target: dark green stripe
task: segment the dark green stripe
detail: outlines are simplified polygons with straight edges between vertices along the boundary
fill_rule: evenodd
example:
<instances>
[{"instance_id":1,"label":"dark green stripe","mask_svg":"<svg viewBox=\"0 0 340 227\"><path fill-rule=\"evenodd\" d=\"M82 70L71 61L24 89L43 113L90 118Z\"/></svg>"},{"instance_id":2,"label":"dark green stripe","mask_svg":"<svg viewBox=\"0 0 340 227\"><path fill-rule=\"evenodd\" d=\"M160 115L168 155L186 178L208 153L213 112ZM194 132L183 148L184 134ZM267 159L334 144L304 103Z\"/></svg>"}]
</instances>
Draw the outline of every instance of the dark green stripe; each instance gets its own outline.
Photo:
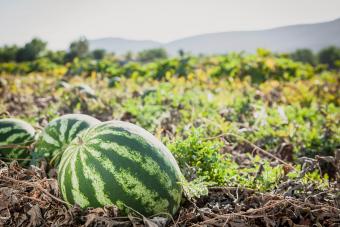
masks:
<instances>
[{"instance_id":1,"label":"dark green stripe","mask_svg":"<svg viewBox=\"0 0 340 227\"><path fill-rule=\"evenodd\" d=\"M91 157L91 162L87 163L86 164L95 168L97 173L102 177L106 191L104 192L111 198L117 198L112 202L116 203L118 199L130 207L143 213L147 214L151 212L147 211L141 202L132 196L127 196L127 192L122 188L120 187L118 182L115 179L113 175L102 166L102 165L103 164L90 154L88 154L88 157Z\"/></svg>"},{"instance_id":2,"label":"dark green stripe","mask_svg":"<svg viewBox=\"0 0 340 227\"><path fill-rule=\"evenodd\" d=\"M114 142L121 146L125 147L128 149L134 150L140 153L144 157L148 157L156 161L159 165L161 170L165 171L166 173L170 172L174 174L169 175L170 179L174 181L171 182L176 182L178 181L175 168L171 165L170 161L167 161L165 156L161 155L160 151L153 146L152 146L140 136L136 134L132 134L126 130L120 128L116 128L109 134L105 134L98 137L106 143ZM117 131L125 135L117 134L114 132ZM139 140L143 140L146 142L143 143ZM138 137L138 140L135 138Z\"/></svg>"},{"instance_id":3,"label":"dark green stripe","mask_svg":"<svg viewBox=\"0 0 340 227\"><path fill-rule=\"evenodd\" d=\"M140 181L144 185L151 190L156 191L161 198L166 198L172 206L175 202L175 201L170 194L166 186L162 185L159 178L155 175L150 175L141 165L141 163L137 163L127 158L121 156L111 150L104 150L100 147L101 157L104 159L109 159L112 165L119 169L126 169ZM99 150L97 146L89 146L89 149ZM164 171L168 174L168 171ZM172 177L168 175L170 179Z\"/></svg>"},{"instance_id":4,"label":"dark green stripe","mask_svg":"<svg viewBox=\"0 0 340 227\"><path fill-rule=\"evenodd\" d=\"M54 128L49 128L44 132L47 134L55 140L60 145L58 146L62 146L63 142L64 141L60 141L59 138L60 130L56 128L52 127ZM47 144L49 144L48 142Z\"/></svg>"},{"instance_id":5,"label":"dark green stripe","mask_svg":"<svg viewBox=\"0 0 340 227\"><path fill-rule=\"evenodd\" d=\"M4 134L0 134L1 138L2 139L0 140L5 142L8 138L14 134L24 133L30 136L31 136L28 132L22 129L14 129L10 131L8 131L8 132Z\"/></svg>"},{"instance_id":6,"label":"dark green stripe","mask_svg":"<svg viewBox=\"0 0 340 227\"><path fill-rule=\"evenodd\" d=\"M94 195L95 195L95 190L92 185L92 183L89 179L85 178L84 171L84 164L86 164L87 163L82 163L80 157L80 152L77 153L76 162L74 163L75 167L76 173L75 173L78 179L79 185L79 189L84 195L90 203L92 207L93 206L100 207L101 205Z\"/></svg>"},{"instance_id":7,"label":"dark green stripe","mask_svg":"<svg viewBox=\"0 0 340 227\"><path fill-rule=\"evenodd\" d=\"M73 138L69 138L69 134L71 129L72 129L73 125L78 121L69 121L67 124L67 128L64 136L65 140L66 143L70 143Z\"/></svg>"},{"instance_id":8,"label":"dark green stripe","mask_svg":"<svg viewBox=\"0 0 340 227\"><path fill-rule=\"evenodd\" d=\"M67 162L65 166L63 171L65 171L64 180L63 182L65 186L65 194L63 194L65 200L72 204L74 204L74 200L72 194L72 190L71 192L72 186L71 187L72 183L71 179L72 175L71 166L72 165L74 164L70 162L70 159L73 157L71 156ZM70 186L67 186L68 185Z\"/></svg>"}]
</instances>

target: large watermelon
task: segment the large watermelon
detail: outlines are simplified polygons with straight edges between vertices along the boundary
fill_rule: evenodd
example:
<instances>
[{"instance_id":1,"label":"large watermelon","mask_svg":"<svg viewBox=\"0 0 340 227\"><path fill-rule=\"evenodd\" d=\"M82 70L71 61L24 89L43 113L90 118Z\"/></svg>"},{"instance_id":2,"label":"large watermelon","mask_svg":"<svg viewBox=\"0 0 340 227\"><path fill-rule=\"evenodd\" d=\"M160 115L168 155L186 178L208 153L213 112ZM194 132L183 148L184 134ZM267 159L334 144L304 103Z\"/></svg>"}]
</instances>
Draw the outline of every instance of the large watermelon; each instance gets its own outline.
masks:
<instances>
[{"instance_id":1,"label":"large watermelon","mask_svg":"<svg viewBox=\"0 0 340 227\"><path fill-rule=\"evenodd\" d=\"M83 208L88 207L98 207L111 204L115 204L118 208L126 211L125 208L129 207L145 215L151 215L163 212L174 214L179 207L182 194L182 186L178 183L182 180L182 175L178 166L173 156L161 142L147 131L135 125L126 122L118 121L109 121L90 128L79 135L68 147L63 154L58 170L58 179L63 197L67 201L72 204L77 203Z\"/></svg>"},{"instance_id":2,"label":"large watermelon","mask_svg":"<svg viewBox=\"0 0 340 227\"><path fill-rule=\"evenodd\" d=\"M61 117L55 119L48 124L44 129L40 135L37 142L33 155L33 159L32 164L36 165L43 157L53 165L58 165L62 154L65 149L70 142L82 131L90 127L100 123L100 121L90 116L82 114L68 114Z\"/></svg>"},{"instance_id":3,"label":"large watermelon","mask_svg":"<svg viewBox=\"0 0 340 227\"><path fill-rule=\"evenodd\" d=\"M10 160L13 159L28 159L30 156L29 149L24 147L33 143L34 141L35 130L31 125L21 120L17 119L8 118L6 119L0 119L0 159ZM28 163L22 160L23 161L18 161L22 163Z\"/></svg>"}]
</instances>

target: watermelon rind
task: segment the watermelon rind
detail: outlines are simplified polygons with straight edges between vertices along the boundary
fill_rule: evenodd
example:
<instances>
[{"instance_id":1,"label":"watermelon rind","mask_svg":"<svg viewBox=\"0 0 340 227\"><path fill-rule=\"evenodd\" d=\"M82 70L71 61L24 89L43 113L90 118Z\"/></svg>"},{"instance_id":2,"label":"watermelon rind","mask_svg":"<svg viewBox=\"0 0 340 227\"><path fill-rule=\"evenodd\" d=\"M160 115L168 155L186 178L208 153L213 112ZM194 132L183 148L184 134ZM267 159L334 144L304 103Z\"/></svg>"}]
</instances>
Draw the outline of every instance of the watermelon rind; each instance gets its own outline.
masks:
<instances>
[{"instance_id":1,"label":"watermelon rind","mask_svg":"<svg viewBox=\"0 0 340 227\"><path fill-rule=\"evenodd\" d=\"M13 118L6 118L4 119L0 119L0 159L7 161L17 160L20 164L25 164L29 163L30 155L30 151L28 146L34 142L35 133L35 129L28 123L22 120ZM26 148L23 147L26 146Z\"/></svg>"},{"instance_id":2,"label":"watermelon rind","mask_svg":"<svg viewBox=\"0 0 340 227\"><path fill-rule=\"evenodd\" d=\"M161 213L167 213L173 215L178 210L182 196L182 187L180 183L183 177L175 159L167 148L154 136L142 128L130 123L119 121L109 121L97 125L86 130L77 136L71 143L64 152L58 168L58 180L61 190L64 199L71 204L78 204L81 208L92 207L99 207L107 205L115 205L121 210L126 212L131 209L148 216Z\"/></svg>"},{"instance_id":3,"label":"watermelon rind","mask_svg":"<svg viewBox=\"0 0 340 227\"><path fill-rule=\"evenodd\" d=\"M33 155L33 159L31 164L35 165L39 164L39 160L45 159L53 166L57 166L60 160L62 154L68 145L79 133L88 128L95 125L101 122L97 119L88 115L82 114L68 114L57 118L51 121L43 130L39 136L35 148Z\"/></svg>"}]
</instances>

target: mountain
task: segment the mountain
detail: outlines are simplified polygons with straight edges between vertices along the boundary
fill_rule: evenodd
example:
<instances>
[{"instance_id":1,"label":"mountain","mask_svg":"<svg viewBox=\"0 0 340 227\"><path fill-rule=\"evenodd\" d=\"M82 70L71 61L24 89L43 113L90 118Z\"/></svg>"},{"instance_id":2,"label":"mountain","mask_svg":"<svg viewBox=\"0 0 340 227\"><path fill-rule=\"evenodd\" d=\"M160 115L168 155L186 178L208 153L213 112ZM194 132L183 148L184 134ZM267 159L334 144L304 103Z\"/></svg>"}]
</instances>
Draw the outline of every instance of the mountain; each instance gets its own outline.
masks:
<instances>
[{"instance_id":1,"label":"mountain","mask_svg":"<svg viewBox=\"0 0 340 227\"><path fill-rule=\"evenodd\" d=\"M136 52L147 49L154 48L162 46L162 44L158 42L147 40L131 40L119 38L101 38L103 39L90 40L90 49L104 49L110 52L114 52L118 54L123 54L129 51Z\"/></svg>"},{"instance_id":2,"label":"mountain","mask_svg":"<svg viewBox=\"0 0 340 227\"><path fill-rule=\"evenodd\" d=\"M330 45L340 46L340 18L333 21L320 23L296 25L282 27L271 29L255 31L236 31L206 34L194 36L176 40L168 43L162 43L151 41L143 41L129 40L117 38L108 38L89 41L91 49L102 48L120 54L124 53L129 50L133 52L137 52L146 49L161 47L165 48L169 53L174 54L180 49L195 54L209 54L226 53L232 51L240 51L253 52L258 48L266 48L278 52L286 52L293 51L299 48L309 48L315 51Z\"/></svg>"}]
</instances>

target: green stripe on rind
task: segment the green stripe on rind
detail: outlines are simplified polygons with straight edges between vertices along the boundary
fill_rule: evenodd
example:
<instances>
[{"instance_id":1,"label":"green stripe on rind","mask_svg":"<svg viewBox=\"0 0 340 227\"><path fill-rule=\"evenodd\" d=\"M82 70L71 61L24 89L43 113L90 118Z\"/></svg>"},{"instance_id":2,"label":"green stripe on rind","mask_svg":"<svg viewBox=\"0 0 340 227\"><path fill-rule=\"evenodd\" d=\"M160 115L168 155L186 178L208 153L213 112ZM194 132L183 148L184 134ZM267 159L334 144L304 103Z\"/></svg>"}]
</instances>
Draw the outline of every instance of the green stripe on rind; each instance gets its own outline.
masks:
<instances>
[{"instance_id":1,"label":"green stripe on rind","mask_svg":"<svg viewBox=\"0 0 340 227\"><path fill-rule=\"evenodd\" d=\"M141 152L136 152L136 150L133 150L118 144L114 142L110 143L100 142L98 146L94 145L88 145L93 150L98 150L102 151L102 156L103 156L116 161L116 166L124 168L124 166L130 166L134 172L135 171L136 175L146 176L146 179L152 179L149 183L147 180L144 181L145 184L149 184L150 187L158 187L158 190L162 197L166 197L173 202L178 200L177 196L178 192L173 193L172 191L175 185L173 185L176 180L176 175L169 176L165 169L161 168L159 164L152 158L148 156L143 156ZM113 150L116 152L109 152Z\"/></svg>"},{"instance_id":2,"label":"green stripe on rind","mask_svg":"<svg viewBox=\"0 0 340 227\"><path fill-rule=\"evenodd\" d=\"M157 176L152 176L148 174L145 170L140 164L115 154L109 150L103 152L103 150L100 152L94 149L86 149L87 152L104 166L105 169L111 173L113 178L117 181L120 186L123 187L127 194L140 200L143 206L148 207L157 206L157 204L152 204L157 200L159 210L161 206L163 211L168 208L168 202L161 198L166 198L173 203L174 201L166 190L160 185L158 181ZM156 192L148 188L157 188L157 192ZM130 184L130 189L126 187L129 186ZM137 179L142 179L142 183L141 181ZM131 185L135 185L133 187Z\"/></svg>"},{"instance_id":3,"label":"green stripe on rind","mask_svg":"<svg viewBox=\"0 0 340 227\"><path fill-rule=\"evenodd\" d=\"M100 123L100 121L90 116L81 114L68 114L53 120L45 127L43 131L39 137L37 142L35 151L33 154L33 160L31 164L36 165L40 159L45 158L49 161L53 160L53 165L57 166L59 162L61 155L72 140L80 133L84 130L90 127Z\"/></svg>"},{"instance_id":4,"label":"green stripe on rind","mask_svg":"<svg viewBox=\"0 0 340 227\"><path fill-rule=\"evenodd\" d=\"M66 150L59 165L59 181L64 199L70 202L71 200L82 205L80 207L99 206L89 200L95 200L99 202L99 205L104 205L114 203L121 209L125 207L121 204L124 204L146 215L151 215L161 212L165 212L173 214L177 211L180 203L182 193L182 189L179 183L181 176L177 163L165 146L149 133L137 126L123 122L117 121L103 123L88 129L78 136L80 139L74 140ZM65 180L68 175L78 177L73 180L73 185L69 180ZM82 160L71 158L74 153L78 153ZM68 189L74 192L72 198L69 197ZM77 193L81 194L83 198L76 198ZM81 182L85 186L81 187L76 183ZM94 189L95 193L89 193ZM83 171L78 171L81 167Z\"/></svg>"},{"instance_id":5,"label":"green stripe on rind","mask_svg":"<svg viewBox=\"0 0 340 227\"><path fill-rule=\"evenodd\" d=\"M79 183L79 192L83 194L86 199L88 200L89 204L87 206L90 204L94 204L96 206L100 206L100 204L98 200L94 197L86 197L86 195L90 194L94 195L95 194L95 190L88 182L84 180L80 180ZM85 179L84 170L84 162L83 164L80 157L80 153L78 153L76 161L74 164L76 168L76 172L72 174L74 174L78 179ZM81 188L81 192L80 190Z\"/></svg>"},{"instance_id":6,"label":"green stripe on rind","mask_svg":"<svg viewBox=\"0 0 340 227\"><path fill-rule=\"evenodd\" d=\"M31 145L34 141L35 130L31 125L19 119L8 118L6 119L0 119L0 146L12 145L23 146ZM6 161L14 159L26 159L30 158L29 150L26 148L18 148L12 147L14 148L0 148L0 159L4 157ZM24 165L28 164L28 161L19 160L20 163Z\"/></svg>"}]
</instances>

